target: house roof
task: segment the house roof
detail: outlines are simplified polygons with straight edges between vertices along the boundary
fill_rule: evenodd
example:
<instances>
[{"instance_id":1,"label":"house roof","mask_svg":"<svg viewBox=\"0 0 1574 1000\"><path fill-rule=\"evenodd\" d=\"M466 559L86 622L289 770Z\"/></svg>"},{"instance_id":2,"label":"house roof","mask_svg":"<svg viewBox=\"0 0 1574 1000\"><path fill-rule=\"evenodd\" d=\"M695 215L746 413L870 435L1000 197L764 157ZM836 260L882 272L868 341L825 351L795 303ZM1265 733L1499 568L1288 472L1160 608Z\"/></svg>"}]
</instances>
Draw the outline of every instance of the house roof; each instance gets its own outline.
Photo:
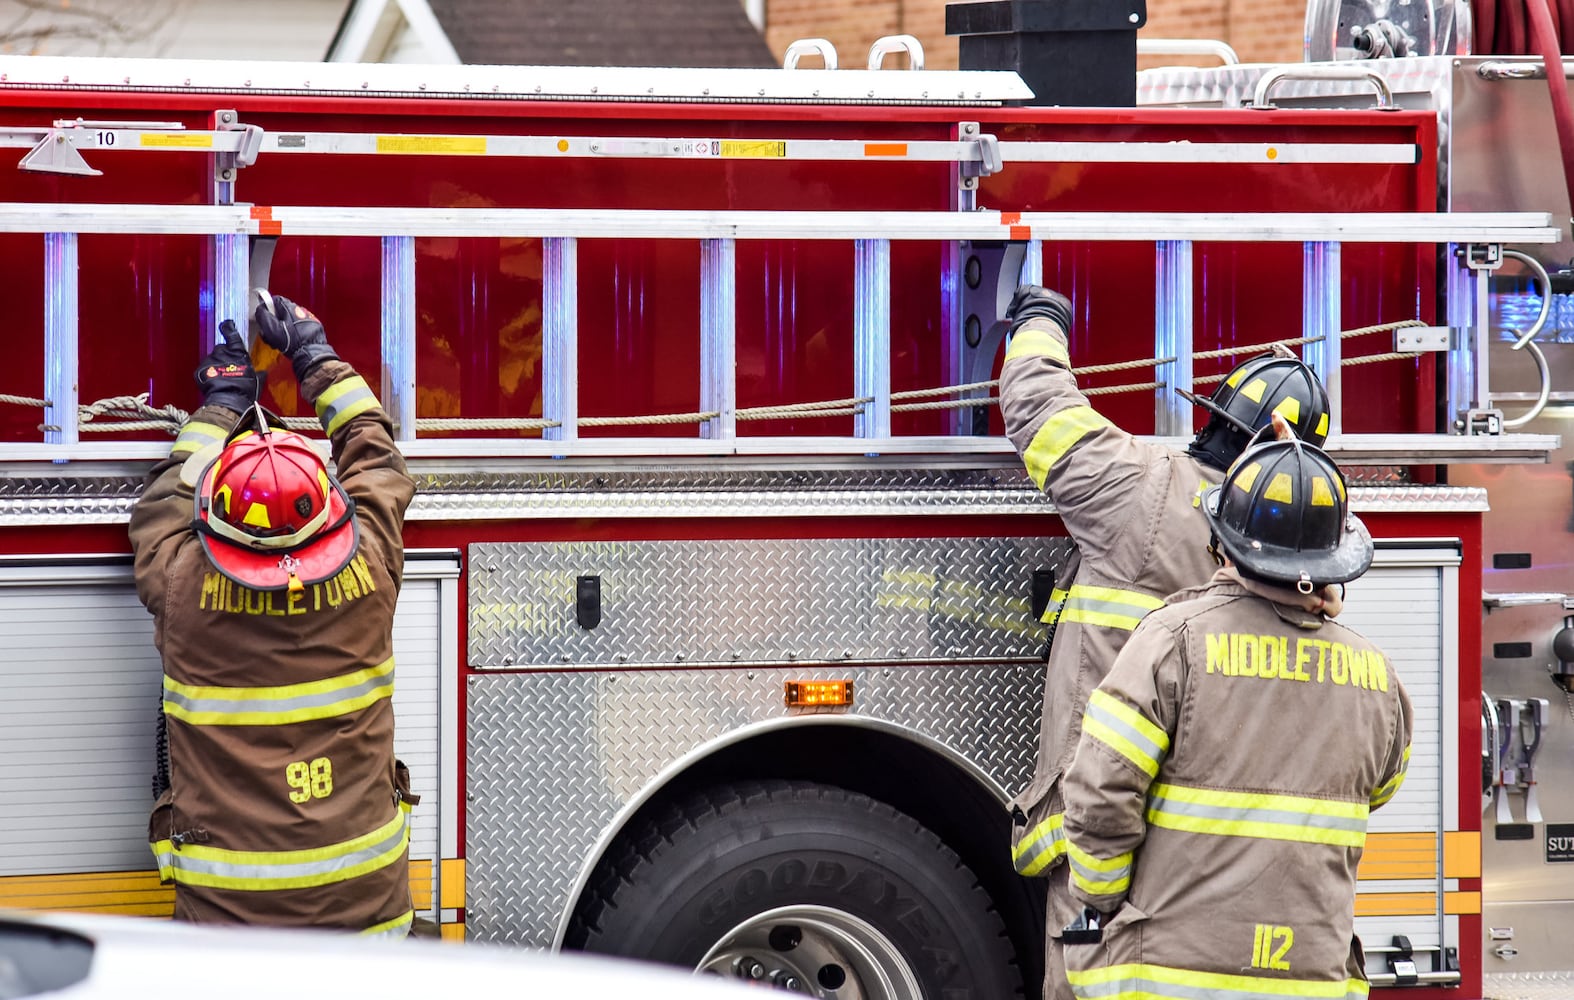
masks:
<instances>
[{"instance_id":1,"label":"house roof","mask_svg":"<svg viewBox=\"0 0 1574 1000\"><path fill-rule=\"evenodd\" d=\"M739 0L428 0L428 4L464 64L716 67L771 68L780 64L749 20Z\"/></svg>"}]
</instances>

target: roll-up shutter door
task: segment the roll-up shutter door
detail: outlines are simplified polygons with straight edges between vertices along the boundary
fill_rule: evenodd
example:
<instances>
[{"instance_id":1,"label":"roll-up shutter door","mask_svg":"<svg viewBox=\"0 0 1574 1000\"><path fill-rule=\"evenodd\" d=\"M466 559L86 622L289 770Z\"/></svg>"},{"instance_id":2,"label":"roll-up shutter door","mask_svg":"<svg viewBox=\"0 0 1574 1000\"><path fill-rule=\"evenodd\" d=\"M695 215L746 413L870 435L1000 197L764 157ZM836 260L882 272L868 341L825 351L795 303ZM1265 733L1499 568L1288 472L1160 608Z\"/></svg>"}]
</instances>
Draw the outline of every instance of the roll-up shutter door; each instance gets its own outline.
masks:
<instances>
[{"instance_id":1,"label":"roll-up shutter door","mask_svg":"<svg viewBox=\"0 0 1574 1000\"><path fill-rule=\"evenodd\" d=\"M153 643L153 620L137 599L126 558L0 560L0 765L0 907L81 909L151 914L169 911L169 890L158 888L147 843L156 716L161 690L161 664ZM418 907L430 912L436 899L418 883L432 885L438 865L439 791L438 705L442 656L442 601L452 601L457 561L449 559L410 559L394 625L396 753L411 769L413 787L423 797L413 816L411 857Z\"/></svg>"},{"instance_id":2,"label":"roll-up shutter door","mask_svg":"<svg viewBox=\"0 0 1574 1000\"><path fill-rule=\"evenodd\" d=\"M1380 548L1372 570L1348 586L1345 609L1337 619L1377 644L1387 654L1410 696L1414 710L1412 754L1403 788L1387 805L1372 814L1359 882L1356 929L1371 954L1386 951L1396 935L1405 935L1417 951L1441 949L1445 943L1441 868L1441 832L1445 815L1444 782L1457 772L1443 737L1443 702L1447 672L1455 670L1453 643L1444 639L1457 633L1457 607L1452 606L1445 580L1460 560L1455 549Z\"/></svg>"}]
</instances>

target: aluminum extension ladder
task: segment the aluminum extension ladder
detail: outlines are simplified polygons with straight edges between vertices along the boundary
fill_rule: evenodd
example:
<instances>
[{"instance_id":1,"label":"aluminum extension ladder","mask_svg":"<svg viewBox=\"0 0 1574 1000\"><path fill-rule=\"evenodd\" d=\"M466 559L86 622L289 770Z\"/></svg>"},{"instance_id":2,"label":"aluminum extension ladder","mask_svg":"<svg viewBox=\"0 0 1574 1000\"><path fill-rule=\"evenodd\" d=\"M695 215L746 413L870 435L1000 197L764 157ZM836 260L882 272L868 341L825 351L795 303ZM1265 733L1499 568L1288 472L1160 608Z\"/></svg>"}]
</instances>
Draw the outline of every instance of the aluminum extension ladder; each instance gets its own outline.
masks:
<instances>
[{"instance_id":1,"label":"aluminum extension ladder","mask_svg":"<svg viewBox=\"0 0 1574 1000\"><path fill-rule=\"evenodd\" d=\"M483 454L515 456L781 454L976 454L1008 451L1006 442L959 434L892 438L890 368L890 249L892 240L941 240L957 247L956 266L970 243L1005 243L1021 247L1020 281L1040 280L1043 241L1147 241L1155 244L1156 358L1156 421L1158 436L1188 436L1191 409L1168 388L1191 388L1192 247L1195 242L1302 242L1304 313L1305 358L1329 388L1332 406L1330 447L1344 461L1364 464L1541 459L1557 445L1549 435L1340 435L1340 247L1347 242L1448 244L1456 250L1448 290L1448 409L1463 415L1487 412L1488 277L1506 244L1556 242L1546 213L1423 214L1207 214L1017 213L976 210L977 179L1015 161L1262 162L1262 143L997 142L969 122L958 123L958 140L871 144L852 140L755 140L499 136L383 136L355 133L266 134L219 110L212 131L183 130L166 123L60 121L46 129L0 129L0 146L28 146L34 168L90 173L82 149L211 150L216 204L203 206L0 204L0 232L42 234L45 252L46 430L43 445L0 445L0 459L142 458L150 446L138 442L82 443L77 418L77 242L82 234L198 234L212 240L213 329L225 317L245 322L252 238L296 235L379 238L382 246L382 398L408 456L440 458L479 454L476 439L420 439L415 418L414 238L424 236L542 238L543 243L543 439L487 441ZM263 153L401 153L520 156L693 157L926 160L951 162L958 180L955 212L749 212L605 211L594 216L558 210L266 207L232 203L239 170ZM700 410L711 413L692 438L583 438L578 435L577 239L618 238L698 240L701 255ZM854 395L869 400L856 414L851 437L738 437L736 431L734 252L739 239L847 240L855 243ZM1414 155L1411 147L1278 145L1272 154L1311 162L1355 155L1369 162ZM969 359L958 308L951 308L947 384L962 384L980 359Z\"/></svg>"}]
</instances>

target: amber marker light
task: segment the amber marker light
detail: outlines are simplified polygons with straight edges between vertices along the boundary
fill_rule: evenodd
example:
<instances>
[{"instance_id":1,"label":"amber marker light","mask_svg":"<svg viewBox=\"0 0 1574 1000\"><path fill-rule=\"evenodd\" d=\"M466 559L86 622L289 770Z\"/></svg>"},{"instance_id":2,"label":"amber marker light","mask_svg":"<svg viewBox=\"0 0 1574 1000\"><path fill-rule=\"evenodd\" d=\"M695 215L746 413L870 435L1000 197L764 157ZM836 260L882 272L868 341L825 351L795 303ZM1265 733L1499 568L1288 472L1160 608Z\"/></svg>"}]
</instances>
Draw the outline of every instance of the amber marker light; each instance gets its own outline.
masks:
<instances>
[{"instance_id":1,"label":"amber marker light","mask_svg":"<svg viewBox=\"0 0 1574 1000\"><path fill-rule=\"evenodd\" d=\"M785 703L788 708L848 707L853 704L853 682L849 680L823 681L790 681L785 682Z\"/></svg>"}]
</instances>

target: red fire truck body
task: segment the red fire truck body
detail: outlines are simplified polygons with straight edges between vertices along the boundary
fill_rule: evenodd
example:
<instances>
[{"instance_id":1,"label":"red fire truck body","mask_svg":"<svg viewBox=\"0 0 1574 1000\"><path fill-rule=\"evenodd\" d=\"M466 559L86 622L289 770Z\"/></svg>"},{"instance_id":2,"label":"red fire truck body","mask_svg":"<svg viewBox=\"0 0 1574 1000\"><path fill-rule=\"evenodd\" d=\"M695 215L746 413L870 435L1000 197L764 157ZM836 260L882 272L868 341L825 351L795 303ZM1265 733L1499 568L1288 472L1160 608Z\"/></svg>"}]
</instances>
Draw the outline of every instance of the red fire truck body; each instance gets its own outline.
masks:
<instances>
[{"instance_id":1,"label":"red fire truck body","mask_svg":"<svg viewBox=\"0 0 1574 1000\"><path fill-rule=\"evenodd\" d=\"M1430 111L1023 108L1011 74L816 71L616 71L570 78L555 70L52 60L0 57L0 140L23 153L67 144L52 170L0 169L0 250L10 322L0 408L0 616L5 623L0 906L168 913L143 842L159 664L130 584L125 523L143 471L171 442L159 427L97 432L105 420L50 398L72 385L80 403L146 393L145 407L196 407L191 371L270 240L266 286L313 308L342 356L381 385L421 491L405 528L412 570L397 629L399 745L424 797L413 843L417 906L451 938L643 952L597 936L597 915L622 904L620 879L659 899L696 874L662 869L672 828L724 839L729 822L785 788L858 814L909 816L918 855L971 874L971 887L820 863L812 837L732 871L709 872L716 912L786 913L711 928L706 909L666 915L713 931L707 952L647 955L694 966L787 975L779 934L790 923L851 975L906 974L948 996L984 996L1001 975L1034 992L1042 918L1031 886L1011 872L1004 801L1029 777L1036 748L1044 635L1031 604L1071 546L1003 439L987 387L905 397L998 374L998 292L1034 270L1076 302L1071 358L1078 367L1146 360L1149 367L1083 376L1100 410L1131 432L1182 441L1193 428L1169 388L1228 370L1232 348L1404 321L1446 327L1466 248L1545 238L1545 221L1450 222L1437 208L1437 119ZM1349 622L1388 649L1418 705L1417 747L1405 791L1373 819L1357 915L1375 983L1407 983L1393 963L1415 958L1420 991L1447 985L1480 996L1479 671L1483 491L1439 484L1444 463L1546 458L1547 442L1516 435L1453 437L1447 385L1462 350L1407 350L1387 328L1310 357L1340 373L1333 453L1351 474L1355 507L1380 543L1375 570L1350 588ZM263 402L287 416L310 416L285 365L271 365ZM935 912L968 908L999 940L987 948L957 936ZM1396 214L1429 220L1431 236L1377 233ZM974 228L943 239L941 214ZM1183 366L1168 352L1216 352Z\"/></svg>"}]
</instances>

